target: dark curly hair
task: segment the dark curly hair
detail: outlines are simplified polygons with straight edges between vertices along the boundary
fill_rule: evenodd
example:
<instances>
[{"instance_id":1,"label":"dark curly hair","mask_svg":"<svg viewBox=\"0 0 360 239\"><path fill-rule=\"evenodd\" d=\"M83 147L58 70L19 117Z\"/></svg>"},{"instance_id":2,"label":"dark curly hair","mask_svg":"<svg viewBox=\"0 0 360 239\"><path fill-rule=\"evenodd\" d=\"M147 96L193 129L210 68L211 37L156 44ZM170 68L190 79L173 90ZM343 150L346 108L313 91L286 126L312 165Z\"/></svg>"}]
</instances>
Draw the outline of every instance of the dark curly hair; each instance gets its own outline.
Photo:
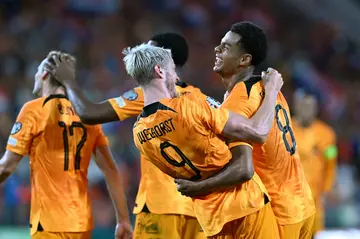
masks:
<instances>
[{"instance_id":1,"label":"dark curly hair","mask_svg":"<svg viewBox=\"0 0 360 239\"><path fill-rule=\"evenodd\" d=\"M176 66L178 67L182 67L187 61L188 57L188 45L186 40L182 35L175 33L162 33L164 34L160 34L154 35L151 39L151 40L156 42L158 47L162 47L166 49L170 49L172 53L172 57Z\"/></svg>"},{"instance_id":2,"label":"dark curly hair","mask_svg":"<svg viewBox=\"0 0 360 239\"><path fill-rule=\"evenodd\" d=\"M267 42L267 38L263 30L258 26L253 23L244 21L245 22L241 22L233 24L231 28L231 32L235 33L241 36L239 43L241 48L245 50L245 52L252 55L252 59L251 64L255 66L259 65L266 58L268 49Z\"/></svg>"}]
</instances>

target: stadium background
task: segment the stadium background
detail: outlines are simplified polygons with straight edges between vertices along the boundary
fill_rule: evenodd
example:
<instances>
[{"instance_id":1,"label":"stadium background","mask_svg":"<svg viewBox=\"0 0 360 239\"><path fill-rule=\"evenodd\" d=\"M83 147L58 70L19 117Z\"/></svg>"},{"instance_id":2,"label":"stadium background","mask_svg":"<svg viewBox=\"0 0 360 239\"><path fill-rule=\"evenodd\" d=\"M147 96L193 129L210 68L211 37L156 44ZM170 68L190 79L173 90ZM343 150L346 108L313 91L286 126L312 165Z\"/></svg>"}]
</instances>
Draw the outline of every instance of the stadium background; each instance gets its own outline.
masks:
<instances>
[{"instance_id":1,"label":"stadium background","mask_svg":"<svg viewBox=\"0 0 360 239\"><path fill-rule=\"evenodd\" d=\"M282 72L285 82L283 90L290 103L295 88L302 87L316 94L321 103L321 118L334 127L338 135L339 159L338 175L333 191L326 196L326 225L329 230L360 227L360 191L359 183L360 147L360 106L360 53L359 49L360 38L356 23L360 16L360 5L357 0L327 1L301 0L147 0L15 0L0 0L0 153L4 152L7 139L16 116L24 102L32 99L33 76L39 63L50 50L57 49L74 54L78 61L78 79L89 98L98 101L117 96L134 86L134 82L126 76L122 60L122 49L148 40L155 33L170 31L182 33L188 40L190 51L189 60L181 74L182 79L199 87L206 93L222 101L223 89L220 80L211 70L215 59L213 49L232 23L243 20L253 21L265 29L269 40L269 54L263 67L271 66ZM0 239L28 238L28 221L30 193L28 159L26 158L11 177L0 188ZM139 155L133 143L131 129L133 121L128 121L103 125L111 143L112 149L126 187L129 209L133 208L140 174ZM111 236L114 226L114 214L101 173L93 164L89 170L90 187L96 226L93 238L105 238L106 232ZM338 239L343 237L334 235Z\"/></svg>"}]
</instances>

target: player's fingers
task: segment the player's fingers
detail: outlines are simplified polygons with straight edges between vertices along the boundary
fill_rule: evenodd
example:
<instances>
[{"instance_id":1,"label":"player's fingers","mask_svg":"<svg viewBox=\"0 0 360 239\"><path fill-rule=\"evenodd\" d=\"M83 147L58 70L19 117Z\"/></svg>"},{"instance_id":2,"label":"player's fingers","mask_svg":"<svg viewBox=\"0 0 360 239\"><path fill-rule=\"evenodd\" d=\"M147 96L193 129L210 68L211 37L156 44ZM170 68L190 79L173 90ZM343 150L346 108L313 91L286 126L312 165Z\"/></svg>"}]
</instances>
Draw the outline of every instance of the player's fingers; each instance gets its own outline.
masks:
<instances>
[{"instance_id":1,"label":"player's fingers","mask_svg":"<svg viewBox=\"0 0 360 239\"><path fill-rule=\"evenodd\" d=\"M61 62L68 63L68 60L66 56L62 55L61 55L59 59L60 59Z\"/></svg>"},{"instance_id":2,"label":"player's fingers","mask_svg":"<svg viewBox=\"0 0 360 239\"><path fill-rule=\"evenodd\" d=\"M51 68L44 67L44 71L49 73L53 75L57 74L56 73L56 70L55 70Z\"/></svg>"},{"instance_id":3,"label":"player's fingers","mask_svg":"<svg viewBox=\"0 0 360 239\"><path fill-rule=\"evenodd\" d=\"M48 60L47 59L44 63L44 68L51 69L52 70L56 69L56 66Z\"/></svg>"},{"instance_id":4,"label":"player's fingers","mask_svg":"<svg viewBox=\"0 0 360 239\"><path fill-rule=\"evenodd\" d=\"M51 74L51 75L55 75L56 73L56 71L52 65L47 65L45 62L44 67L44 71L45 71Z\"/></svg>"},{"instance_id":5,"label":"player's fingers","mask_svg":"<svg viewBox=\"0 0 360 239\"><path fill-rule=\"evenodd\" d=\"M53 55L52 57L54 61L56 66L58 67L59 66L61 62L60 58L56 55Z\"/></svg>"},{"instance_id":6,"label":"player's fingers","mask_svg":"<svg viewBox=\"0 0 360 239\"><path fill-rule=\"evenodd\" d=\"M186 181L187 180L181 179L176 179L173 181L177 184L184 184Z\"/></svg>"},{"instance_id":7,"label":"player's fingers","mask_svg":"<svg viewBox=\"0 0 360 239\"><path fill-rule=\"evenodd\" d=\"M269 67L268 67L267 71L268 73L272 73L277 72L277 70L273 68Z\"/></svg>"}]
</instances>

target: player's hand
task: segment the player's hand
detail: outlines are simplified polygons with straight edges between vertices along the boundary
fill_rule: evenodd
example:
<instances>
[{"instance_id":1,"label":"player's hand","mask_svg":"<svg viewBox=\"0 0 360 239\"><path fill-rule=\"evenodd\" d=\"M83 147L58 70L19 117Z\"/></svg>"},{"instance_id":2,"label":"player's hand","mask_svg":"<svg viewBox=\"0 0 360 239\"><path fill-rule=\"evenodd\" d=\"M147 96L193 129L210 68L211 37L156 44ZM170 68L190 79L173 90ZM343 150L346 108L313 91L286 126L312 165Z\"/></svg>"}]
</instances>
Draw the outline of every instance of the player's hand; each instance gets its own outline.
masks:
<instances>
[{"instance_id":1,"label":"player's hand","mask_svg":"<svg viewBox=\"0 0 360 239\"><path fill-rule=\"evenodd\" d=\"M283 81L282 75L276 70L272 68L269 67L266 72L262 72L262 81L266 92L267 91L271 91L280 92L284 82Z\"/></svg>"},{"instance_id":2,"label":"player's hand","mask_svg":"<svg viewBox=\"0 0 360 239\"><path fill-rule=\"evenodd\" d=\"M200 182L195 182L190 180L180 179L175 179L175 183L177 184L177 189L182 195L190 197L194 197L207 195L208 193L201 190Z\"/></svg>"},{"instance_id":3,"label":"player's hand","mask_svg":"<svg viewBox=\"0 0 360 239\"><path fill-rule=\"evenodd\" d=\"M115 230L115 239L132 239L133 231L131 226L130 223L127 222L117 223Z\"/></svg>"},{"instance_id":4,"label":"player's hand","mask_svg":"<svg viewBox=\"0 0 360 239\"><path fill-rule=\"evenodd\" d=\"M49 57L45 63L44 66L45 71L49 72L58 82L64 85L67 85L74 82L75 80L75 61L72 59L66 56L53 54L53 55L49 56ZM52 63L50 59L54 61Z\"/></svg>"}]
</instances>

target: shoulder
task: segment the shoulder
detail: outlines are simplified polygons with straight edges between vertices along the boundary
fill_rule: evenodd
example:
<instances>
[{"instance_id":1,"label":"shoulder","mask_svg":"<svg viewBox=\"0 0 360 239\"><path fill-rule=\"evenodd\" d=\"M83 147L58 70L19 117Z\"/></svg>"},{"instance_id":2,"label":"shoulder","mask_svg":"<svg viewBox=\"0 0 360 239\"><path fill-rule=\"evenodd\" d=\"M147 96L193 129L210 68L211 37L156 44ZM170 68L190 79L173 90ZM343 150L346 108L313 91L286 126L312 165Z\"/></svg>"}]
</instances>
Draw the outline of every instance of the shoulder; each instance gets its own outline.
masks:
<instances>
[{"instance_id":1,"label":"shoulder","mask_svg":"<svg viewBox=\"0 0 360 239\"><path fill-rule=\"evenodd\" d=\"M223 107L233 111L240 114L245 112L249 118L260 106L264 95L262 86L260 82L256 82L251 85L245 82L238 82L228 95L224 101Z\"/></svg>"},{"instance_id":2,"label":"shoulder","mask_svg":"<svg viewBox=\"0 0 360 239\"><path fill-rule=\"evenodd\" d=\"M239 99L248 101L253 100L257 101L261 101L265 94L263 86L260 80L256 78L254 80L250 79L250 80L244 82L240 82L236 84L230 93L228 98L235 100L233 99L239 100Z\"/></svg>"},{"instance_id":3,"label":"shoulder","mask_svg":"<svg viewBox=\"0 0 360 239\"><path fill-rule=\"evenodd\" d=\"M21 112L29 112L35 113L40 111L41 110L44 103L46 99L45 97L42 97L40 98L26 102L23 106L21 110Z\"/></svg>"},{"instance_id":4,"label":"shoulder","mask_svg":"<svg viewBox=\"0 0 360 239\"><path fill-rule=\"evenodd\" d=\"M314 122L314 126L315 130L317 130L320 134L320 130L322 134L327 134L328 136L335 137L335 130L334 132L333 128L323 121L319 120L317 120Z\"/></svg>"},{"instance_id":5,"label":"shoulder","mask_svg":"<svg viewBox=\"0 0 360 239\"><path fill-rule=\"evenodd\" d=\"M182 95L184 94L191 93L201 97L201 96L205 96L204 95L199 88L195 87L191 85L183 83L186 84L184 85L186 86L182 85L181 86L177 84L176 87L176 91L177 89L178 94Z\"/></svg>"},{"instance_id":6,"label":"shoulder","mask_svg":"<svg viewBox=\"0 0 360 239\"><path fill-rule=\"evenodd\" d=\"M200 108L208 105L212 107L213 108L219 108L221 105L221 103L215 99L202 93L200 92L202 91L195 91L193 92L186 92L180 96L174 99L178 101L181 106L191 107L196 108Z\"/></svg>"}]
</instances>

